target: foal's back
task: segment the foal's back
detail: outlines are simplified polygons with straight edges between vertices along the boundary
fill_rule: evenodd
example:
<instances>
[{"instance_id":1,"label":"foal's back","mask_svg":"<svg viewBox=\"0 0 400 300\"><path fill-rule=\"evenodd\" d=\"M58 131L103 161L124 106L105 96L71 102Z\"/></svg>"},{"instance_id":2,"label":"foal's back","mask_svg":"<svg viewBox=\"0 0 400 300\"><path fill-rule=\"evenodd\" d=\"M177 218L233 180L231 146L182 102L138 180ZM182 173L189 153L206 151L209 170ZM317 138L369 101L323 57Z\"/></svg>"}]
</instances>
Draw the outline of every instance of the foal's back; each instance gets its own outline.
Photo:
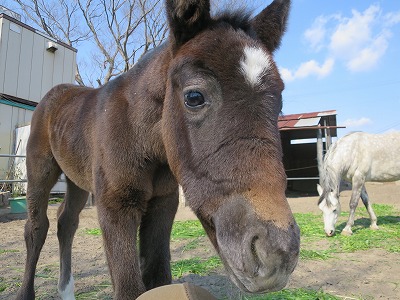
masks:
<instances>
[{"instance_id":1,"label":"foal's back","mask_svg":"<svg viewBox=\"0 0 400 300\"><path fill-rule=\"evenodd\" d=\"M67 84L58 85L49 91L37 107L32 118L31 137L28 144L28 156L33 157L41 153L47 153L49 158L53 157L58 166L66 175L70 179L81 188L94 193L95 174L99 172L99 164L108 172L115 173L110 176L122 180L133 180L126 175L143 165L143 161L156 157L163 160L164 152L160 134L159 120L161 120L163 92L165 88L161 82L153 82L152 87L157 86L159 93L155 95L147 93L145 86L151 83L152 72L143 72L149 68L155 68L151 65L161 62L154 55L163 50L164 45L146 56L141 62L128 72L118 77L98 89ZM119 174L125 174L124 178Z\"/></svg>"},{"instance_id":2,"label":"foal's back","mask_svg":"<svg viewBox=\"0 0 400 300\"><path fill-rule=\"evenodd\" d=\"M46 153L46 157L53 160L64 173L84 188L90 190L88 185L91 178L90 166L92 159L91 153L92 137L91 137L95 113L91 107L94 101L90 97L95 93L95 89L64 84L55 87L47 93L37 107L32 117L31 132L27 147L28 180L35 176L36 168L32 167L35 165L35 158L41 154ZM29 163L33 160L32 164Z\"/></svg>"}]
</instances>

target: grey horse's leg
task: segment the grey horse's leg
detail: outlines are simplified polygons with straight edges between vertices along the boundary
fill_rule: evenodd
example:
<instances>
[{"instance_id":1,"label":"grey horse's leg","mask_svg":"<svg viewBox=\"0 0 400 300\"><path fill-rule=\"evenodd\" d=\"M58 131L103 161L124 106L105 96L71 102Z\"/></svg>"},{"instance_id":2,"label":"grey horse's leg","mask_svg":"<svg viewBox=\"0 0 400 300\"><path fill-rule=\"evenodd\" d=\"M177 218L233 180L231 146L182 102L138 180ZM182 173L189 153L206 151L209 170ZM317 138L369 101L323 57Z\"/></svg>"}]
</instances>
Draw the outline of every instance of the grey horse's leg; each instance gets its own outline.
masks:
<instances>
[{"instance_id":1,"label":"grey horse's leg","mask_svg":"<svg viewBox=\"0 0 400 300\"><path fill-rule=\"evenodd\" d=\"M56 182L61 173L61 170L50 153L47 157L44 153L39 153L34 160L28 156L27 162L28 180L27 194L28 214L28 218L25 227L25 232L24 234L27 252L24 277L20 288L15 299L35 299L34 282L36 268L40 253L46 238L49 226L49 221L47 215L47 208L50 191Z\"/></svg>"},{"instance_id":2,"label":"grey horse's leg","mask_svg":"<svg viewBox=\"0 0 400 300\"><path fill-rule=\"evenodd\" d=\"M362 188L364 184L364 181L355 175L353 176L352 185L352 192L350 201L349 206L350 207L349 218L345 227L342 231L343 236L344 235L350 235L353 233L351 229L351 228L354 224L355 211L357 207L361 193Z\"/></svg>"},{"instance_id":3,"label":"grey horse's leg","mask_svg":"<svg viewBox=\"0 0 400 300\"><path fill-rule=\"evenodd\" d=\"M88 192L77 187L72 181L67 178L67 190L64 200L59 208L57 213L58 217L58 227L57 234L59 242L60 256L60 273L58 285L58 290L62 299L75 299L74 294L74 282L71 271L71 254L73 238L79 223L79 214L84 207L88 196Z\"/></svg>"},{"instance_id":4,"label":"grey horse's leg","mask_svg":"<svg viewBox=\"0 0 400 300\"><path fill-rule=\"evenodd\" d=\"M154 198L150 201L145 215L143 216L140 228L140 258L142 277L147 290L163 285L170 284L172 280L170 266L170 237L173 221L178 207L179 199L178 190L176 192L168 196Z\"/></svg>"},{"instance_id":5,"label":"grey horse's leg","mask_svg":"<svg viewBox=\"0 0 400 300\"><path fill-rule=\"evenodd\" d=\"M366 190L365 185L363 185L361 193L361 198L363 202L363 203L367 210L369 214L371 222L370 228L376 230L380 228L377 225L377 218L373 209Z\"/></svg>"}]
</instances>

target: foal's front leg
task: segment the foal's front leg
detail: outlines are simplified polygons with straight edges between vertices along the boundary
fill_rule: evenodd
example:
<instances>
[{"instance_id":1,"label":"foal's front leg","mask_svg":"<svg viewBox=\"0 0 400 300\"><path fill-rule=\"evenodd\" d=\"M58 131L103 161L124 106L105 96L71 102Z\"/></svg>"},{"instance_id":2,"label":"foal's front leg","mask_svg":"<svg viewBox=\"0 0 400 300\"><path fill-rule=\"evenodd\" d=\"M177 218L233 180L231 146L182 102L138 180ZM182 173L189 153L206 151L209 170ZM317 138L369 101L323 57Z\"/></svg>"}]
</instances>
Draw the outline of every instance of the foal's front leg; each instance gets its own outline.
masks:
<instances>
[{"instance_id":1,"label":"foal's front leg","mask_svg":"<svg viewBox=\"0 0 400 300\"><path fill-rule=\"evenodd\" d=\"M141 213L138 208L132 207L132 201L124 205L122 201L116 197L106 199L98 196L97 200L99 222L103 235L105 251L114 290L114 295L113 299L135 299L146 290L141 277L136 244L137 230L140 223Z\"/></svg>"},{"instance_id":2,"label":"foal's front leg","mask_svg":"<svg viewBox=\"0 0 400 300\"><path fill-rule=\"evenodd\" d=\"M140 259L143 280L147 290L171 283L170 256L170 236L173 222L178 206L178 193L177 191L170 195L162 197L156 197L150 200L146 213L143 217L140 228Z\"/></svg>"}]
</instances>

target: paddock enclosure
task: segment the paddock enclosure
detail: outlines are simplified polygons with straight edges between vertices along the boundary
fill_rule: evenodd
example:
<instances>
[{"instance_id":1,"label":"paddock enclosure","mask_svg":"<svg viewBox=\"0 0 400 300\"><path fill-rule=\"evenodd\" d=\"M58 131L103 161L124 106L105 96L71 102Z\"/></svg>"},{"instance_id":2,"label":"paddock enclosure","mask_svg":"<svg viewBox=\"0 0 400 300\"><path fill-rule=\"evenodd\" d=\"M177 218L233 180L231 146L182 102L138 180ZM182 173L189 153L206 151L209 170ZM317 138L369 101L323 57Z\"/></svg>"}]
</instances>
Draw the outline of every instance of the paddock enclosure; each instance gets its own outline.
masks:
<instances>
[{"instance_id":1,"label":"paddock enclosure","mask_svg":"<svg viewBox=\"0 0 400 300\"><path fill-rule=\"evenodd\" d=\"M339 297L382 298L392 299L398 292L398 260L394 259L395 251L377 247L355 252L326 252L334 240L318 237L303 245L305 252L300 250L300 230L296 222L306 227L303 216L314 210L316 199L294 196L289 205L285 196L286 180L277 120L282 109L282 92L284 85L272 55L279 45L286 26L291 0L276 0L254 17L239 12L211 17L209 0L187 1L165 1L171 37L167 42L149 53L127 73L96 89L62 84L51 89L35 109L27 151L28 201L28 218L23 214L11 214L5 209L0 215L0 298L57 299L59 295L65 299L135 299L149 289L175 281L189 281L210 290L219 299L258 299L242 291L256 293L279 290L285 287L301 256L299 267L287 287L309 289ZM178 184L182 186L193 213L182 207L176 218L182 220L193 219L194 224L202 225L210 240L202 232L194 238L174 238L173 220L178 207ZM68 187L64 202L48 205L49 192L61 173L65 173ZM96 207L84 207L89 192L95 195ZM46 54L55 53L57 45L50 42L45 44ZM398 220L397 211L389 209L391 226ZM295 210L307 209L294 217L289 206ZM315 213L306 216L314 220L320 217ZM189 262L194 262L194 266L184 269ZM313 259L307 253L321 258Z\"/></svg>"},{"instance_id":2,"label":"paddock enclosure","mask_svg":"<svg viewBox=\"0 0 400 300\"><path fill-rule=\"evenodd\" d=\"M301 258L286 289L291 288L309 288L342 297L337 299L385 299L389 300L398 299L400 280L400 266L399 253L392 253L376 248L365 251L358 251L351 253L339 253L327 260L305 260ZM83 210L79 227L73 243L73 269L76 279L76 299L111 299L112 290L103 252L101 237L85 234L86 229L99 228L95 207L88 207ZM0 299L12 299L18 289L23 271L25 250L22 236L26 215L9 215L9 209L2 208L0 216ZM58 246L56 236L56 222L55 217L57 205L50 205L49 209L50 229L38 265L36 283L38 299L58 299L56 284L58 275ZM241 293L227 278L221 267L207 275L186 274L179 280L192 282L209 290L220 299L245 299ZM398 213L391 216L398 219L397 226L400 226L400 204L398 200L400 193L400 183L373 184L367 183L369 194L374 203L381 204L393 205ZM181 243L173 241L171 245L172 251L172 261L215 255L212 245L205 238L197 248L185 250ZM289 202L294 213L311 213L320 217L320 225L319 232L323 232L323 226L322 215L316 204L318 200L318 196L289 195ZM195 218L188 208L179 208L176 219L183 220ZM344 211L348 211L348 202L350 198L350 191L346 190L341 193L341 199ZM319 241L314 249L324 249L331 238L327 237ZM356 219L356 223L362 218L358 215Z\"/></svg>"}]
</instances>

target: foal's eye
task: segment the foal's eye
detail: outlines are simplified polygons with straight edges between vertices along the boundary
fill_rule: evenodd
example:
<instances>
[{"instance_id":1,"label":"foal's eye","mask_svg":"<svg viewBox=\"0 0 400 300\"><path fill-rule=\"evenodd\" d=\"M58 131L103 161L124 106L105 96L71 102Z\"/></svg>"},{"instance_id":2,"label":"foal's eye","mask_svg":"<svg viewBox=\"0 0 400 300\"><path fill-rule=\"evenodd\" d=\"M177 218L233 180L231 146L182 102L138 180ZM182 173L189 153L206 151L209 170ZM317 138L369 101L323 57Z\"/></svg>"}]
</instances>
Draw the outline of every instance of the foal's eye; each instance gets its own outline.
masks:
<instances>
[{"instance_id":1,"label":"foal's eye","mask_svg":"<svg viewBox=\"0 0 400 300\"><path fill-rule=\"evenodd\" d=\"M200 108L204 106L205 104L205 100L203 96L200 92L194 91L189 91L191 92L187 92L184 96L185 105L190 108Z\"/></svg>"}]
</instances>

